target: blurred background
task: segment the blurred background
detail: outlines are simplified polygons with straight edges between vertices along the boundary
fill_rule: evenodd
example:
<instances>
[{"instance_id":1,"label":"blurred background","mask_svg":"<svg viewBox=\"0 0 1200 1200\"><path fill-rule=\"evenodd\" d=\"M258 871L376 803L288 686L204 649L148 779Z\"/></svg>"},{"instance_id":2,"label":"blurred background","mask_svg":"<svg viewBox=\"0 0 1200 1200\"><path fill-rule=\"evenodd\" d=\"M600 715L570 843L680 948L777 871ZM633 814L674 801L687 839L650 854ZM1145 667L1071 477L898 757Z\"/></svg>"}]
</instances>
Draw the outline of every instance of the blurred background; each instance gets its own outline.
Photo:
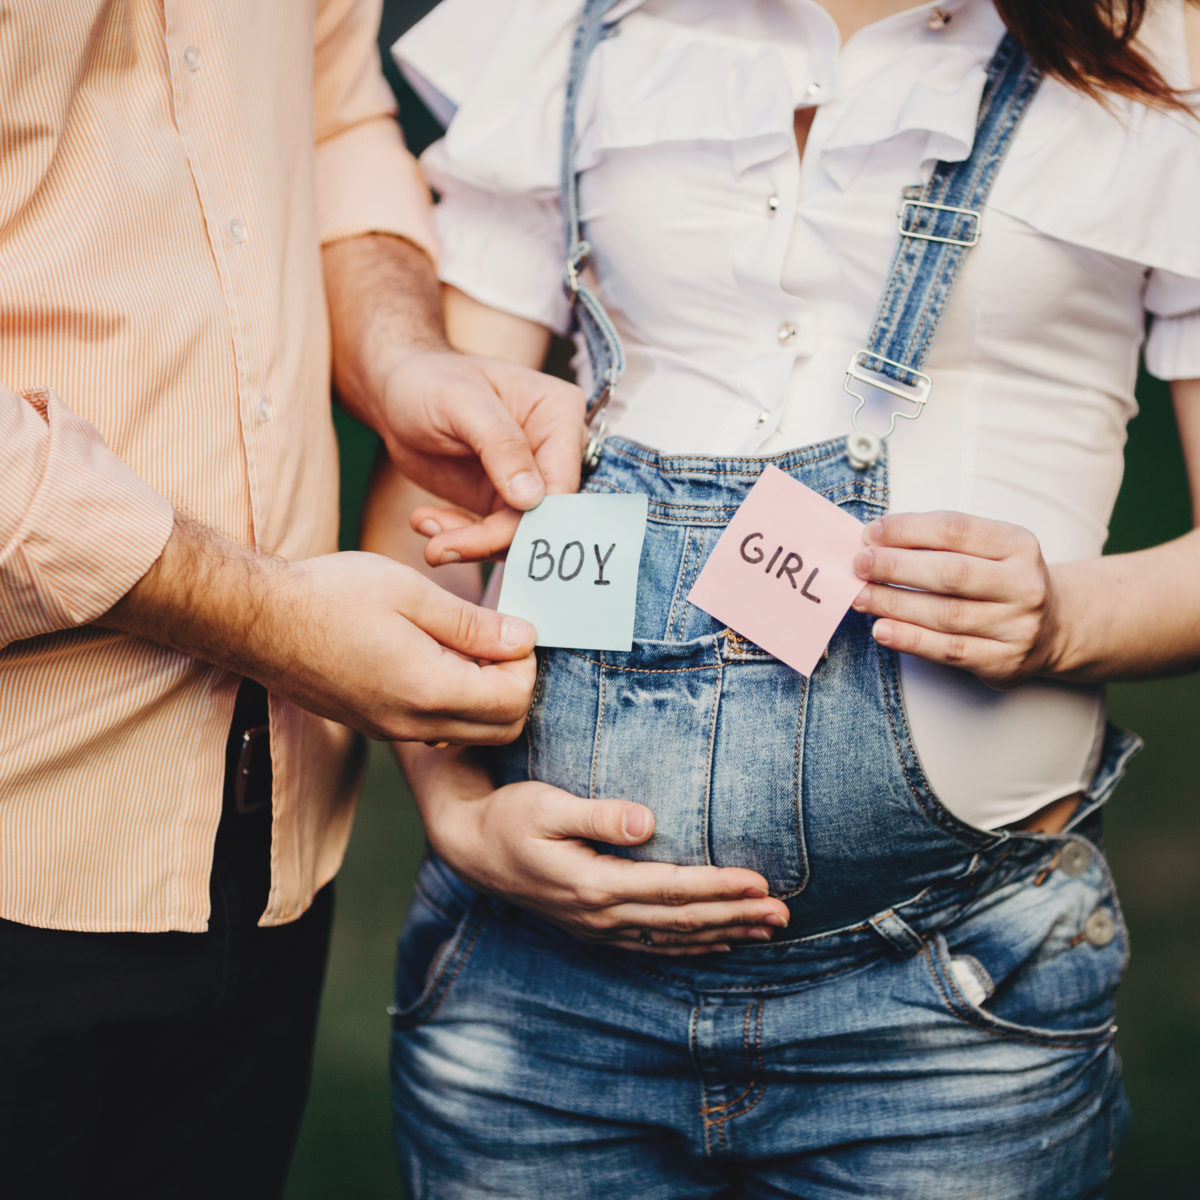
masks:
<instances>
[{"instance_id":1,"label":"blurred background","mask_svg":"<svg viewBox=\"0 0 1200 1200\"><path fill-rule=\"evenodd\" d=\"M1118 1157L1110 1200L1196 1195L1194 1134L1200 1115L1200 943L1194 927L1200 907L1200 821L1194 753L1200 752L1200 676L1110 688L1111 717L1145 737L1146 744L1106 813L1106 840L1132 938L1134 954L1119 1000L1120 1048L1135 1119ZM355 831L337 887L337 912L309 1103L285 1200L404 1200L391 1150L387 1060L392 954L423 845L422 831L406 787L387 749L373 742ZM1190 506L1166 388L1145 379L1139 390L1141 412L1131 425L1127 472L1107 548L1118 553L1176 537L1190 526ZM389 77L398 91L408 144L419 151L439 130L392 70L385 48L433 4L428 0L387 0L380 40ZM342 545L353 547L375 436L338 413L337 421L342 450Z\"/></svg>"}]
</instances>

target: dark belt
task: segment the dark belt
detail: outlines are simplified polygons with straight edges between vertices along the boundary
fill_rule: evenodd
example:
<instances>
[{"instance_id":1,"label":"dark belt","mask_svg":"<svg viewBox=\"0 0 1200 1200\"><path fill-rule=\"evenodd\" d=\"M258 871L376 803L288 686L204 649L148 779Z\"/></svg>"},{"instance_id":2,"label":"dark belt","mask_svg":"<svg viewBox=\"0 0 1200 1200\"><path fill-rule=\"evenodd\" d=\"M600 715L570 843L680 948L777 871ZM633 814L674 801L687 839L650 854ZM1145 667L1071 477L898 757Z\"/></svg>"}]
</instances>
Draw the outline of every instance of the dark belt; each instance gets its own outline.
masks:
<instances>
[{"instance_id":1,"label":"dark belt","mask_svg":"<svg viewBox=\"0 0 1200 1200\"><path fill-rule=\"evenodd\" d=\"M272 794L272 768L270 746L267 690L255 681L244 678L239 687L226 748L223 811L228 814L244 815L270 808Z\"/></svg>"}]
</instances>

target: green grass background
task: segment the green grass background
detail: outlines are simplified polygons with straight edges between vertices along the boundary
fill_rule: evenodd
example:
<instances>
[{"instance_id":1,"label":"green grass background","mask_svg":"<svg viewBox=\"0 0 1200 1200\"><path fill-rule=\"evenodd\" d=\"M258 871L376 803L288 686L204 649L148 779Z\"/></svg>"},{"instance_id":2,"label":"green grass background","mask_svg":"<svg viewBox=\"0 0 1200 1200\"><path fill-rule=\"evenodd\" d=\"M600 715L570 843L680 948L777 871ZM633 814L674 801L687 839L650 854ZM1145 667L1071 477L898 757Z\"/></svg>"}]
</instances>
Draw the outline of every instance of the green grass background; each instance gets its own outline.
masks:
<instances>
[{"instance_id":1,"label":"green grass background","mask_svg":"<svg viewBox=\"0 0 1200 1200\"><path fill-rule=\"evenodd\" d=\"M1109 691L1112 718L1142 734L1147 743L1107 811L1106 838L1132 936L1133 956L1119 1000L1119 1043L1135 1119L1118 1158L1110 1200L1197 1195L1194 1143L1200 1108L1200 953L1195 925L1200 906L1200 808L1196 801L1196 755L1200 745L1200 676L1114 687ZM401 1200L403 1194L392 1159L387 1068L391 959L424 839L411 799L388 751L373 743L356 828L337 888L337 912L310 1099L285 1200ZM1109 551L1124 551L1181 534L1190 524L1187 491L1165 387L1145 380L1139 394L1142 410L1131 426L1127 472L1111 531ZM339 413L337 422L343 453L342 542L352 546L374 437ZM387 7L381 41L386 44L427 4L394 2ZM432 133L419 115L405 123L411 142L420 146ZM410 97L402 96L406 114L417 111Z\"/></svg>"}]
</instances>

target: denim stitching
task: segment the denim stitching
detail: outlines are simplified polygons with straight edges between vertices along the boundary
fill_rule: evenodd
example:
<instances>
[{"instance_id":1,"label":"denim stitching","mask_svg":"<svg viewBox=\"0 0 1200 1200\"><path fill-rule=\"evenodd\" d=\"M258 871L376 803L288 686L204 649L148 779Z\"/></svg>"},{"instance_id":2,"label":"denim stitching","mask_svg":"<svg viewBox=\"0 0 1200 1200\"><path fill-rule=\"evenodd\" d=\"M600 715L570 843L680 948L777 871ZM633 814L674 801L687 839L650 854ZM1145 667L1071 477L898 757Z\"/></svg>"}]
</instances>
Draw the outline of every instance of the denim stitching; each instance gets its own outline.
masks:
<instances>
[{"instance_id":1,"label":"denim stitching","mask_svg":"<svg viewBox=\"0 0 1200 1200\"><path fill-rule=\"evenodd\" d=\"M701 1114L705 1116L706 1125L722 1126L725 1122L750 1111L759 1101L766 1090L763 1083L759 1095L739 1112L729 1112L720 1117L709 1118L709 1114L732 1108L760 1087L759 1079L754 1075L756 1058L759 1074L764 1070L761 1047L762 1014L763 1002L760 1000L747 1006L744 1019L743 1049L746 1066L752 1077L742 1092L730 1100L701 1109ZM754 1050L752 1059L750 1037L751 1017L757 1010ZM724 1150L725 1134L723 1128L717 1128Z\"/></svg>"},{"instance_id":2,"label":"denim stitching","mask_svg":"<svg viewBox=\"0 0 1200 1200\"><path fill-rule=\"evenodd\" d=\"M602 650L598 686L598 707L593 746L589 790L589 798L596 798L596 780L602 733L604 725L604 719L606 699L606 666L603 660L604 653Z\"/></svg>"},{"instance_id":3,"label":"denim stitching","mask_svg":"<svg viewBox=\"0 0 1200 1200\"><path fill-rule=\"evenodd\" d=\"M720 670L721 666L720 661L707 665L692 667L684 667L671 669L661 668L646 668L624 667L591 658L574 650L567 650L566 652L585 661L601 667L607 671L619 671L628 673L647 674L672 674L705 671Z\"/></svg>"},{"instance_id":4,"label":"denim stitching","mask_svg":"<svg viewBox=\"0 0 1200 1200\"><path fill-rule=\"evenodd\" d=\"M690 1055L700 1086L701 1094L701 1106L699 1112L702 1118L702 1122L705 1145L705 1157L712 1157L712 1147L710 1137L710 1127L705 1115L707 1110L705 1104L708 1089L705 1082L703 1070L700 1064L697 1031L699 1010L698 1006L693 1006L691 1012L689 1020L688 1040Z\"/></svg>"},{"instance_id":5,"label":"denim stitching","mask_svg":"<svg viewBox=\"0 0 1200 1200\"><path fill-rule=\"evenodd\" d=\"M708 1124L720 1126L749 1112L759 1103L765 1094L765 1085L754 1084L758 1089L758 1093L740 1111L728 1113L718 1117L706 1118ZM722 1129L717 1131L723 1135Z\"/></svg>"},{"instance_id":6,"label":"denim stitching","mask_svg":"<svg viewBox=\"0 0 1200 1200\"><path fill-rule=\"evenodd\" d=\"M532 735L530 727L540 718L534 715L543 691L546 671L547 655L543 654L538 656L538 668L533 697L525 730L523 731L527 744L527 774L529 779L536 779L535 764L535 739Z\"/></svg>"},{"instance_id":7,"label":"denim stitching","mask_svg":"<svg viewBox=\"0 0 1200 1200\"><path fill-rule=\"evenodd\" d=\"M465 909L456 915L450 912L433 897L418 875L413 885L414 896L420 897L444 919L452 925L457 926L465 914Z\"/></svg>"},{"instance_id":8,"label":"denim stitching","mask_svg":"<svg viewBox=\"0 0 1200 1200\"><path fill-rule=\"evenodd\" d=\"M470 928L470 939L458 955L452 973L446 978L446 974L455 958L454 954L449 955L436 976L426 988L426 998L413 1007L405 1016L397 1015L394 1019L398 1028L411 1029L429 1020L441 1006L452 984L465 965L472 952L482 928L484 912L482 906L477 901L473 905L477 910L472 917L470 910L463 917L470 922L464 929L461 936L466 938L466 930Z\"/></svg>"},{"instance_id":9,"label":"denim stitching","mask_svg":"<svg viewBox=\"0 0 1200 1200\"><path fill-rule=\"evenodd\" d=\"M719 460L729 466L716 469L700 467L669 466L665 463L684 461L693 462L713 461L711 456L691 456L671 455L664 457L654 450L647 456L639 455L614 444L606 444L605 450L638 464L652 467L664 474L730 474L742 478L755 478L761 474L763 465L794 459L796 466L812 465L838 458L842 454L844 442L839 438L826 443L829 447L828 452L810 456L803 449L786 451L772 456L732 456ZM752 469L746 472L738 472L728 468L743 464ZM820 448L823 443L816 443L813 449Z\"/></svg>"},{"instance_id":10,"label":"denim stitching","mask_svg":"<svg viewBox=\"0 0 1200 1200\"><path fill-rule=\"evenodd\" d=\"M717 646L718 668L711 714L708 747L708 761L706 775L706 782L701 815L701 825L699 831L705 854L705 860L708 865L714 865L713 860L711 840L711 814L712 778L715 761L715 743L720 701L723 688L723 666L720 662L719 646Z\"/></svg>"},{"instance_id":11,"label":"denim stitching","mask_svg":"<svg viewBox=\"0 0 1200 1200\"><path fill-rule=\"evenodd\" d=\"M685 540L679 577L677 581L675 592L673 596L665 633L668 641L672 638L675 626L675 616L678 602L682 589L682 581L685 574L688 561L691 551L693 532L692 527L688 526Z\"/></svg>"},{"instance_id":12,"label":"denim stitching","mask_svg":"<svg viewBox=\"0 0 1200 1200\"><path fill-rule=\"evenodd\" d=\"M959 841L980 848L989 848L997 843L997 839L983 831L973 835L969 827L956 825L948 813L944 816L938 807L930 807L920 789L923 788L930 798L933 794L915 756L911 756L912 771L919 777L920 785L915 783L910 768L910 754L905 753L906 747L911 751L911 734L905 723L906 744L902 742L897 725L897 714L894 709L893 689L899 690L896 659L877 649L877 653L889 728L901 770L912 795L926 817Z\"/></svg>"}]
</instances>

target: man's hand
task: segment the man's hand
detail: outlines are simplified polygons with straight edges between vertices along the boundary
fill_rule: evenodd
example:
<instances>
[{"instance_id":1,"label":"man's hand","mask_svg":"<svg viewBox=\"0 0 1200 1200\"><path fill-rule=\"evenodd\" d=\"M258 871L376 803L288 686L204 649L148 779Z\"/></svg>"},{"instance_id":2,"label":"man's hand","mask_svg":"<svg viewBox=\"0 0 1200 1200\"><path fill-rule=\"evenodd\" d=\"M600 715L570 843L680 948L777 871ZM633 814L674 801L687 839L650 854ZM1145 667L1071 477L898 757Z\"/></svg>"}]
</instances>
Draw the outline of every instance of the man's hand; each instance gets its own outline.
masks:
<instances>
[{"instance_id":1,"label":"man's hand","mask_svg":"<svg viewBox=\"0 0 1200 1200\"><path fill-rule=\"evenodd\" d=\"M414 245L393 237L364 236L326 246L323 261L331 323L335 382L345 408L378 431L394 463L414 482L464 511L450 551L435 539L426 552L429 563L491 557L507 547L521 511L532 508L548 493L573 492L578 488L585 404L582 393L572 385L503 359L462 356L449 346L443 324L441 291L429 259Z\"/></svg>"},{"instance_id":2,"label":"man's hand","mask_svg":"<svg viewBox=\"0 0 1200 1200\"><path fill-rule=\"evenodd\" d=\"M509 546L522 511L536 506L546 494L572 493L579 487L584 406L583 394L572 384L502 360L470 357L448 350L412 351L397 360L384 388L389 422L381 432L393 463L418 485L460 507L458 513L423 508L413 516L414 527L433 538L425 550L431 566L460 560L477 561L497 556Z\"/></svg>"},{"instance_id":3,"label":"man's hand","mask_svg":"<svg viewBox=\"0 0 1200 1200\"><path fill-rule=\"evenodd\" d=\"M786 904L768 896L764 877L750 870L636 861L598 852L593 843L631 846L647 841L653 831L653 815L646 806L621 800L583 799L541 782L526 782L493 789L485 772L460 751L430 751L420 746L398 747L435 850L471 886L529 909L582 939L633 950L672 955L693 955L725 950L737 941L766 939L789 920Z\"/></svg>"},{"instance_id":4,"label":"man's hand","mask_svg":"<svg viewBox=\"0 0 1200 1200\"><path fill-rule=\"evenodd\" d=\"M374 737L493 744L511 741L522 729L535 678L534 629L527 622L478 607L444 591L417 572L376 554L332 554L291 564L246 550L181 517L162 555L145 577L98 623L151 639L263 683L268 689L322 715L337 719Z\"/></svg>"}]
</instances>

